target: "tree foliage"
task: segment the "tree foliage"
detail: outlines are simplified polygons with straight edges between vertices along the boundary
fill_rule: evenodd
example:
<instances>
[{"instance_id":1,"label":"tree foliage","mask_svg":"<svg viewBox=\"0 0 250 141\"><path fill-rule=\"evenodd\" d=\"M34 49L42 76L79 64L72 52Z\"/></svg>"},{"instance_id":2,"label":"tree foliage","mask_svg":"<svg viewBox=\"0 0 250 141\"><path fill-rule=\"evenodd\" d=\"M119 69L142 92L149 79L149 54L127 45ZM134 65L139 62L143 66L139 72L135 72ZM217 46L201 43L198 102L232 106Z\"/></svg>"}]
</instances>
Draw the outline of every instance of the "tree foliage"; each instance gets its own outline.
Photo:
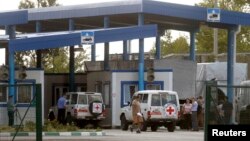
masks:
<instances>
[{"instance_id":1,"label":"tree foliage","mask_svg":"<svg viewBox=\"0 0 250 141\"><path fill-rule=\"evenodd\" d=\"M200 30L201 31L197 33L197 52L200 53L212 53L213 51L213 28L205 27L207 26L202 26ZM218 7L221 9L234 11L245 12L250 12L248 9L249 9L250 0L218 0ZM236 40L237 45L236 50L237 48L237 52L248 52L250 51L249 47L250 43L250 27L241 27L241 31L237 36L237 42ZM227 31L226 29L218 29L218 53L226 53L227 51L227 34L228 36ZM199 3L199 6L206 7L214 7L214 0L204 0L203 2Z\"/></svg>"},{"instance_id":2,"label":"tree foliage","mask_svg":"<svg viewBox=\"0 0 250 141\"><path fill-rule=\"evenodd\" d=\"M163 40L161 40L161 46L162 54L163 56L172 53L188 53L189 51L189 45L186 40L186 43L185 41L186 37L182 36L173 41L172 42L171 32L169 31L165 31L165 35L163 36ZM213 51L213 28L206 26L201 26L199 31L196 35L196 49L197 53L212 53ZM250 13L250 0L218 0L218 7L221 9L233 11L244 12ZM237 36L237 42L236 40L237 48L237 52L250 52L250 27L246 27L242 26L240 32ZM227 29L218 29L218 53L226 53L227 51L227 42L228 38ZM210 8L214 7L214 0L203 0L203 2L195 5L205 7L210 7ZM153 49L152 52L155 52L155 49Z\"/></svg>"},{"instance_id":3,"label":"tree foliage","mask_svg":"<svg viewBox=\"0 0 250 141\"><path fill-rule=\"evenodd\" d=\"M161 38L161 55L164 56L168 54L181 54L188 53L189 51L189 45L187 41L187 37L183 36L181 36L175 39L176 40L171 39L173 38L171 34L171 31L170 30L166 30L164 34ZM154 48L150 51L153 55L155 52L155 48Z\"/></svg>"},{"instance_id":4,"label":"tree foliage","mask_svg":"<svg viewBox=\"0 0 250 141\"><path fill-rule=\"evenodd\" d=\"M64 73L69 72L69 48L67 47L62 47L60 48L43 50L42 53L42 62L45 72L50 73ZM17 52L15 56L17 66L18 65L25 65L31 67L36 67L36 55L35 51L27 51L23 52ZM39 7L43 7L58 6L57 0L36 0L36 4L34 1L28 0L22 0L19 5L19 9L25 9ZM84 63L84 60L88 59L88 57L86 54L86 50L82 51L84 52L77 53L75 57L75 72L83 72Z\"/></svg>"}]
</instances>

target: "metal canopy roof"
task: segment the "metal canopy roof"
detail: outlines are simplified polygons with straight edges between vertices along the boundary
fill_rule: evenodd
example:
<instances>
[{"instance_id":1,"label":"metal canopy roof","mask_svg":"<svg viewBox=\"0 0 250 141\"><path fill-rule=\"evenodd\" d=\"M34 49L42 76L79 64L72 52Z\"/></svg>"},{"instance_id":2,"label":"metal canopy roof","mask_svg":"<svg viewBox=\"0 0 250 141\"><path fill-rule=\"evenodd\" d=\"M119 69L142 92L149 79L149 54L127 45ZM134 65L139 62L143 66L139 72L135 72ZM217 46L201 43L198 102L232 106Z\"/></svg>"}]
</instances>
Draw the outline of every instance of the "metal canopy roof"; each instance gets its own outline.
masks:
<instances>
[{"instance_id":1,"label":"metal canopy roof","mask_svg":"<svg viewBox=\"0 0 250 141\"><path fill-rule=\"evenodd\" d=\"M9 52L18 51L37 50L42 49L55 48L65 46L81 45L81 34L79 33L86 32L94 32L94 39L95 43L109 42L123 40L129 40L133 39L142 38L153 37L157 35L157 26L155 25L146 25L144 26L134 26L132 27L114 28L99 29L91 30L71 31L57 32L43 33L25 34L17 35L17 39L9 40ZM3 35L2 40L8 40L8 36L4 36ZM0 35L0 39L1 41L1 37Z\"/></svg>"},{"instance_id":2,"label":"metal canopy roof","mask_svg":"<svg viewBox=\"0 0 250 141\"><path fill-rule=\"evenodd\" d=\"M2 13L0 13L0 26L11 25L23 24L28 23L28 11L26 10L21 10L17 11L10 11Z\"/></svg>"},{"instance_id":3,"label":"metal canopy roof","mask_svg":"<svg viewBox=\"0 0 250 141\"><path fill-rule=\"evenodd\" d=\"M109 16L110 20L110 27L114 27L131 26L138 24L138 13L144 13L145 24L157 24L159 28L170 29L174 29L179 30L188 31L199 28L200 25L208 25L214 27L222 28L226 28L237 25L250 25L250 14L245 13L221 10L221 18L220 22L212 23L207 21L207 8L201 7L184 5L162 2L147 0L128 0L124 1L106 2L101 3L91 4L85 4L73 6L63 6L40 8L32 9L28 9L28 24L18 25L16 29L21 32L36 32L36 21L41 21L41 32L56 31L63 31L69 29L68 23L69 23L68 19L74 19L75 27L76 30L89 29L103 28L103 16Z\"/></svg>"}]
</instances>

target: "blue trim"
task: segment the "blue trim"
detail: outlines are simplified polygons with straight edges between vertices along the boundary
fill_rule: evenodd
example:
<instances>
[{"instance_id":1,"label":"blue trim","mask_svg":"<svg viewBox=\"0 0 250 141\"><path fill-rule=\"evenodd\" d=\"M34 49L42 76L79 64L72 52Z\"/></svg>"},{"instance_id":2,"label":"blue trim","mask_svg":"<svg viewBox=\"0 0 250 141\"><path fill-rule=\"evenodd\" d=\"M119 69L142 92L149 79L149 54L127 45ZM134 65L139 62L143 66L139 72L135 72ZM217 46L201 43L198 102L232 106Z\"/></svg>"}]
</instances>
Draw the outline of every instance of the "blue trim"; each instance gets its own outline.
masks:
<instances>
[{"instance_id":1,"label":"blue trim","mask_svg":"<svg viewBox=\"0 0 250 141\"><path fill-rule=\"evenodd\" d=\"M138 70L111 70L111 72L119 72L123 73L124 71L124 73L131 72L138 72ZM173 72L173 69L155 69L154 72ZM147 70L144 70L144 72L147 72Z\"/></svg>"},{"instance_id":2,"label":"blue trim","mask_svg":"<svg viewBox=\"0 0 250 141\"><path fill-rule=\"evenodd\" d=\"M0 14L0 26L11 25L24 24L28 23L28 10L18 10L18 11L2 12Z\"/></svg>"},{"instance_id":3,"label":"blue trim","mask_svg":"<svg viewBox=\"0 0 250 141\"><path fill-rule=\"evenodd\" d=\"M161 89L159 90L164 90L165 89L164 86L164 81L155 81L148 83L146 80L145 83L145 89L147 84L151 84L155 85L156 84L160 84Z\"/></svg>"}]
</instances>

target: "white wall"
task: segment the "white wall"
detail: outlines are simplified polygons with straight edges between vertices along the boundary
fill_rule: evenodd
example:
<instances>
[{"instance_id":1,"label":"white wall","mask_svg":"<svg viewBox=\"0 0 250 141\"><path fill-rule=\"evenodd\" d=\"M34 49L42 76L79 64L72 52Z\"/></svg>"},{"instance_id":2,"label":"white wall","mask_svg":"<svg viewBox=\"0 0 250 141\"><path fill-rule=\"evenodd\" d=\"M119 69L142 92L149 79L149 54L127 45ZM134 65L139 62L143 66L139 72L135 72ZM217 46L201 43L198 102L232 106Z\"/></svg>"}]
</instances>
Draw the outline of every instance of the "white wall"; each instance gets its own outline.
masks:
<instances>
[{"instance_id":1,"label":"white wall","mask_svg":"<svg viewBox=\"0 0 250 141\"><path fill-rule=\"evenodd\" d=\"M122 71L124 72L112 72L111 79L112 85L111 89L112 95L112 125L113 127L118 126L120 126L120 122L121 104L121 81L138 81L138 72L126 72ZM163 71L165 70L157 72L157 71L154 72L155 78L154 82L155 81L162 81L164 82L164 86L163 86L165 90L173 90L173 72L171 71ZM146 81L146 79L147 75L145 71L144 76L144 81Z\"/></svg>"},{"instance_id":2,"label":"white wall","mask_svg":"<svg viewBox=\"0 0 250 141\"><path fill-rule=\"evenodd\" d=\"M26 79L32 79L36 81L36 84L41 84L41 88L42 92L41 91L42 97L42 107L44 107L44 71L42 70L28 70L26 71L27 75ZM7 111L6 102L2 102L4 103L0 103L0 125L8 125L8 116ZM23 123L25 123L25 121L29 121L30 120L35 122L36 118L36 116L35 107L31 107L29 110ZM28 107L21 106L21 107L18 106L17 108L21 118L23 117ZM20 123L20 121L18 113L15 113L14 118L14 124L19 123ZM45 117L44 116L44 110L42 110L42 117ZM16 77L18 76L18 72L16 70ZM42 122L44 123L44 119L42 118L43 120ZM7 90L8 92L8 89Z\"/></svg>"}]
</instances>

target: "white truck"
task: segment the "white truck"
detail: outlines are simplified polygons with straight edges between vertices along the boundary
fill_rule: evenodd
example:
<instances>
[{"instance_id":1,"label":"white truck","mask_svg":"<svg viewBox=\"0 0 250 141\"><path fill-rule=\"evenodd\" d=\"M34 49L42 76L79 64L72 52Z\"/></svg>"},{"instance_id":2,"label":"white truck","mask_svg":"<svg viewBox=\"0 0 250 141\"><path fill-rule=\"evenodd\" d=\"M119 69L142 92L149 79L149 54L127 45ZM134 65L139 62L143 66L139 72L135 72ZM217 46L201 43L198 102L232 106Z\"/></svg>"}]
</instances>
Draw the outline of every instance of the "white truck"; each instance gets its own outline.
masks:
<instances>
[{"instance_id":1,"label":"white truck","mask_svg":"<svg viewBox=\"0 0 250 141\"><path fill-rule=\"evenodd\" d=\"M157 90L143 90L145 91L140 91L136 92L133 96L139 95L141 99L140 98L141 108L141 112L144 120L141 129L142 131L146 131L147 127L151 127L152 132L153 131L157 131L158 127L163 126L167 127L167 128L169 132L173 132L180 113L180 109L179 98L177 93L173 91ZM120 115L121 125L121 129L124 130L128 130L129 123L130 124L132 124L132 112L131 103L127 106L123 107Z\"/></svg>"},{"instance_id":2,"label":"white truck","mask_svg":"<svg viewBox=\"0 0 250 141\"><path fill-rule=\"evenodd\" d=\"M66 111L67 115L66 117L70 115L73 120L74 121L81 127L87 124L93 124L94 126L98 126L98 123L103 120L105 119L104 113L105 107L105 106L103 103L103 101L101 93L89 92L68 92L66 95L68 100L67 105Z\"/></svg>"}]
</instances>

